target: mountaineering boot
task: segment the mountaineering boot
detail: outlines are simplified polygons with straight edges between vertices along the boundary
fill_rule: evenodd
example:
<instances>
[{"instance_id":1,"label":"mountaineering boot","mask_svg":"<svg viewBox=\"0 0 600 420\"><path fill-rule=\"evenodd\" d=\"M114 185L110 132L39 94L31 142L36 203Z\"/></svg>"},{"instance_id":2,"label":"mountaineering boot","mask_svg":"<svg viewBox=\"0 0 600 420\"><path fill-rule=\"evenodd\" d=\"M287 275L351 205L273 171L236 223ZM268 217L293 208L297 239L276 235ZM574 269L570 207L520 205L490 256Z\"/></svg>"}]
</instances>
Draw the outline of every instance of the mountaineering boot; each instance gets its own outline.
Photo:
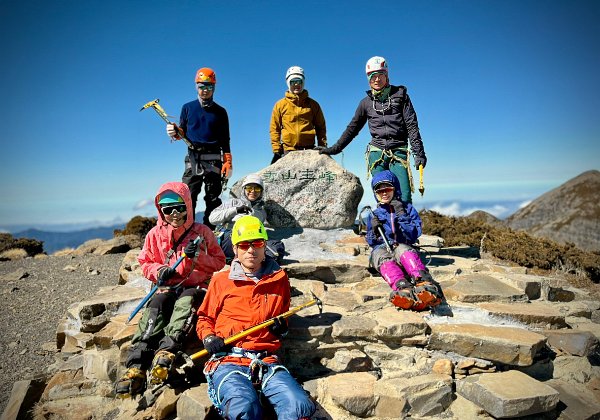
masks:
<instances>
[{"instance_id":1,"label":"mountaineering boot","mask_svg":"<svg viewBox=\"0 0 600 420\"><path fill-rule=\"evenodd\" d=\"M412 309L416 302L411 288L403 288L405 289L396 290L392 291L389 298L390 302L395 306L399 308L407 310Z\"/></svg>"},{"instance_id":2,"label":"mountaineering boot","mask_svg":"<svg viewBox=\"0 0 600 420\"><path fill-rule=\"evenodd\" d=\"M115 393L118 398L129 398L137 394L141 394L144 390L146 381L146 372L136 367L130 367L123 375L115 385Z\"/></svg>"},{"instance_id":3,"label":"mountaineering boot","mask_svg":"<svg viewBox=\"0 0 600 420\"><path fill-rule=\"evenodd\" d=\"M414 293L418 301L414 304L413 310L420 311L430 307L434 307L440 304L442 300L442 295L438 287L433 283L429 281L424 280L417 282L414 288Z\"/></svg>"},{"instance_id":4,"label":"mountaineering boot","mask_svg":"<svg viewBox=\"0 0 600 420\"><path fill-rule=\"evenodd\" d=\"M150 371L149 379L149 383L153 385L162 384L167 378L172 365L175 358L175 354L165 350L159 350L156 354L153 360Z\"/></svg>"},{"instance_id":5,"label":"mountaineering boot","mask_svg":"<svg viewBox=\"0 0 600 420\"><path fill-rule=\"evenodd\" d=\"M379 268L380 273L388 285L394 290L398 290L397 283L405 281L405 277L404 273L400 267L398 266L396 262L392 260L389 260L382 263Z\"/></svg>"}]
</instances>

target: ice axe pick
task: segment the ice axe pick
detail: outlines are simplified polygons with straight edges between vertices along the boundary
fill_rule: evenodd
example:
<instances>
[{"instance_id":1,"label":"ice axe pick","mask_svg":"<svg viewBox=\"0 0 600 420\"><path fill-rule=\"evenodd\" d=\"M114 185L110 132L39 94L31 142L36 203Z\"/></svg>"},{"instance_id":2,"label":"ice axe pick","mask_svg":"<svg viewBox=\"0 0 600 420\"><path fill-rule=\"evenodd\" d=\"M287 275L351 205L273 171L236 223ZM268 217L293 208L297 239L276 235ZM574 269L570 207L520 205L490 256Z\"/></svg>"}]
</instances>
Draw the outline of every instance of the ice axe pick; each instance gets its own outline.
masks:
<instances>
[{"instance_id":1,"label":"ice axe pick","mask_svg":"<svg viewBox=\"0 0 600 420\"><path fill-rule=\"evenodd\" d=\"M181 138L188 146L188 147L193 148L193 146L189 139L186 138L183 132L179 127L169 120L168 115L159 103L159 99L158 98L144 104L140 111L140 112L148 108L153 108L160 117L168 124L174 124Z\"/></svg>"}]
</instances>

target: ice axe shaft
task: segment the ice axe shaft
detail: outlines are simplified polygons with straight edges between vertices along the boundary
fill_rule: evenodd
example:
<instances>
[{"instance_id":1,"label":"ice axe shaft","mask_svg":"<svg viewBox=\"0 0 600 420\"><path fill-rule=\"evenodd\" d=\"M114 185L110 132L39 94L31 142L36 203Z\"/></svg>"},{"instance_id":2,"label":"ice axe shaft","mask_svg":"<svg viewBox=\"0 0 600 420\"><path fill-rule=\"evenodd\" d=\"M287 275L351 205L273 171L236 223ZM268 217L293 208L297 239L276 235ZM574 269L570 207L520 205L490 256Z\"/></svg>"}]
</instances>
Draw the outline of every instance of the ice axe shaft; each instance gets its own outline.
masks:
<instances>
[{"instance_id":1,"label":"ice axe shaft","mask_svg":"<svg viewBox=\"0 0 600 420\"><path fill-rule=\"evenodd\" d=\"M322 301L311 291L313 299L308 302L293 308L282 314L265 321L231 336L225 339L224 342L227 345L231 344L253 333L269 326L275 322L275 318L287 318L296 313L304 309L314 305L317 305L319 309L319 313L322 313ZM208 351L204 349L190 356L192 361L208 355Z\"/></svg>"},{"instance_id":2,"label":"ice axe shaft","mask_svg":"<svg viewBox=\"0 0 600 420\"><path fill-rule=\"evenodd\" d=\"M388 252L393 253L393 249L384 233L383 227L380 225L376 227L381 237L382 238ZM369 211L370 214L372 219L376 217L370 206L364 206L366 207L362 210L364 211L365 209Z\"/></svg>"},{"instance_id":3,"label":"ice axe shaft","mask_svg":"<svg viewBox=\"0 0 600 420\"><path fill-rule=\"evenodd\" d=\"M424 194L425 189L424 186L423 173L424 169L423 164L419 165L419 191L422 197Z\"/></svg>"},{"instance_id":4,"label":"ice axe shaft","mask_svg":"<svg viewBox=\"0 0 600 420\"><path fill-rule=\"evenodd\" d=\"M128 324L147 303L149 301L159 288L160 287L156 284L138 305L132 312L129 316L125 324ZM182 254L173 265L171 268L174 269L181 263L186 256L184 251ZM201 237L199 236L193 241L196 243L200 242Z\"/></svg>"},{"instance_id":5,"label":"ice axe shaft","mask_svg":"<svg viewBox=\"0 0 600 420\"><path fill-rule=\"evenodd\" d=\"M150 101L143 105L143 107L139 110L142 111L148 108L153 108L156 112L167 124L171 124L175 125L179 134L182 139L188 146L188 147L193 148L193 145L190 140L186 138L182 130L176 124L169 120L168 115L159 103L158 97L157 99Z\"/></svg>"}]
</instances>

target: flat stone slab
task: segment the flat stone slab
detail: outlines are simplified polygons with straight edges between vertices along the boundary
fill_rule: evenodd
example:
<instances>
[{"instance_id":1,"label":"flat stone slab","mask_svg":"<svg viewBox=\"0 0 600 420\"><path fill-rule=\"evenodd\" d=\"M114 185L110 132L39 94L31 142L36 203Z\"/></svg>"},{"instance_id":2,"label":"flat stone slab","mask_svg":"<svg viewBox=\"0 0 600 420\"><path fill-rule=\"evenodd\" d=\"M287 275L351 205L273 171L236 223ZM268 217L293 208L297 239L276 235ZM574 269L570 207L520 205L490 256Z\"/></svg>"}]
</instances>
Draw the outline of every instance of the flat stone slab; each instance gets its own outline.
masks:
<instances>
[{"instance_id":1,"label":"flat stone slab","mask_svg":"<svg viewBox=\"0 0 600 420\"><path fill-rule=\"evenodd\" d=\"M429 331L428 325L420 314L412 311L399 310L394 307L387 307L371 315L377 324L372 331L376 337L385 342L402 342L403 339L416 336L423 335Z\"/></svg>"},{"instance_id":2,"label":"flat stone slab","mask_svg":"<svg viewBox=\"0 0 600 420\"><path fill-rule=\"evenodd\" d=\"M361 281L363 278L371 276L367 269L367 265L362 262L350 261L329 261L325 260L306 263L293 263L285 265L285 269L289 277L300 279L320 280L327 284L346 283L353 283Z\"/></svg>"},{"instance_id":3,"label":"flat stone slab","mask_svg":"<svg viewBox=\"0 0 600 420\"><path fill-rule=\"evenodd\" d=\"M434 350L439 350L457 353L464 356L478 358L515 366L529 366L533 363L535 355L545 346L546 336L520 328L508 327L500 327L471 324L439 324L431 326L432 330L428 348Z\"/></svg>"},{"instance_id":4,"label":"flat stone slab","mask_svg":"<svg viewBox=\"0 0 600 420\"><path fill-rule=\"evenodd\" d=\"M443 292L448 300L460 301L469 303L497 301L498 302L527 301L528 297L523 291L510 286L494 277L484 274L477 273L467 275L454 277L455 283L445 287Z\"/></svg>"},{"instance_id":5,"label":"flat stone slab","mask_svg":"<svg viewBox=\"0 0 600 420\"><path fill-rule=\"evenodd\" d=\"M511 318L531 326L539 328L558 329L567 327L564 314L558 309L556 304L544 302L538 302L522 303L518 302L512 303L497 303L480 303L476 306L488 311L492 314L498 316Z\"/></svg>"},{"instance_id":6,"label":"flat stone slab","mask_svg":"<svg viewBox=\"0 0 600 420\"><path fill-rule=\"evenodd\" d=\"M591 332L567 329L569 330L551 330L543 331L543 333L547 338L550 346L564 353L576 356L585 357L589 356L596 352L598 347L598 339Z\"/></svg>"},{"instance_id":7,"label":"flat stone slab","mask_svg":"<svg viewBox=\"0 0 600 420\"><path fill-rule=\"evenodd\" d=\"M536 380L521 372L513 370L499 373L487 373L471 376L457 382L457 393L478 405L496 418L512 418L543 413L553 410L559 402L559 392L551 387Z\"/></svg>"}]
</instances>

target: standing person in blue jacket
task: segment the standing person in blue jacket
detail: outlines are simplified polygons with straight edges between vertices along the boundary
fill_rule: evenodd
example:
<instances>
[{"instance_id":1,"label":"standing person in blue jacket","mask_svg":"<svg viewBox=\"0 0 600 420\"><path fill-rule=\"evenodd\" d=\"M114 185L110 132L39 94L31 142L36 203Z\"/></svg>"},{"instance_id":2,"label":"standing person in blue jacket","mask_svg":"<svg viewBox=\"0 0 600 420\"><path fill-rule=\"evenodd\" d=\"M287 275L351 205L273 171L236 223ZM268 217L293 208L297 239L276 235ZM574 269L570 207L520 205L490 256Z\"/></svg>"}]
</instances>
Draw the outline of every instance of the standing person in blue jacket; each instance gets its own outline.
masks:
<instances>
[{"instance_id":1,"label":"standing person in blue jacket","mask_svg":"<svg viewBox=\"0 0 600 420\"><path fill-rule=\"evenodd\" d=\"M320 154L334 155L338 154L356 137L367 122L372 139L367 147L366 158L368 169L368 174L373 175L384 170L389 170L395 174L399 181L402 188L402 201L412 203L412 176L409 165L408 150L409 141L411 151L413 155L415 167L426 166L427 161L418 125L417 116L407 91L407 87L391 85L388 76L388 66L386 60L382 57L374 56L366 62L366 72L370 87L366 97L359 103L354 116L337 142L333 146L320 150Z\"/></svg>"},{"instance_id":2,"label":"standing person in blue jacket","mask_svg":"<svg viewBox=\"0 0 600 420\"><path fill-rule=\"evenodd\" d=\"M411 245L415 243L422 232L422 222L418 213L412 204L401 201L401 189L397 178L390 170L385 170L374 175L371 184L378 204L371 217L367 221L367 231L366 240L373 249L370 256L370 265L378 271L392 289L390 300L394 305L402 309L423 310L429 307L433 307L441 303L442 295L440 288L434 281L416 251ZM388 250L385 239L392 249ZM386 239L381 236L381 228Z\"/></svg>"},{"instance_id":3,"label":"standing person in blue jacket","mask_svg":"<svg viewBox=\"0 0 600 420\"><path fill-rule=\"evenodd\" d=\"M220 195L222 191L221 177L230 178L232 171L232 158L230 148L230 138L228 114L225 109L216 103L213 99L216 83L216 74L211 68L202 68L197 71L195 79L196 87L198 96L196 100L184 104L181 111L179 127L175 124L167 124L167 134L174 139L180 139L185 136L192 143L193 147L188 147L188 152L185 159L185 170L181 180L190 187L193 210L195 215L197 199L204 183L205 194L204 198L206 206L204 214L203 223L212 229L216 227L209 222L210 213L221 204Z\"/></svg>"}]
</instances>

